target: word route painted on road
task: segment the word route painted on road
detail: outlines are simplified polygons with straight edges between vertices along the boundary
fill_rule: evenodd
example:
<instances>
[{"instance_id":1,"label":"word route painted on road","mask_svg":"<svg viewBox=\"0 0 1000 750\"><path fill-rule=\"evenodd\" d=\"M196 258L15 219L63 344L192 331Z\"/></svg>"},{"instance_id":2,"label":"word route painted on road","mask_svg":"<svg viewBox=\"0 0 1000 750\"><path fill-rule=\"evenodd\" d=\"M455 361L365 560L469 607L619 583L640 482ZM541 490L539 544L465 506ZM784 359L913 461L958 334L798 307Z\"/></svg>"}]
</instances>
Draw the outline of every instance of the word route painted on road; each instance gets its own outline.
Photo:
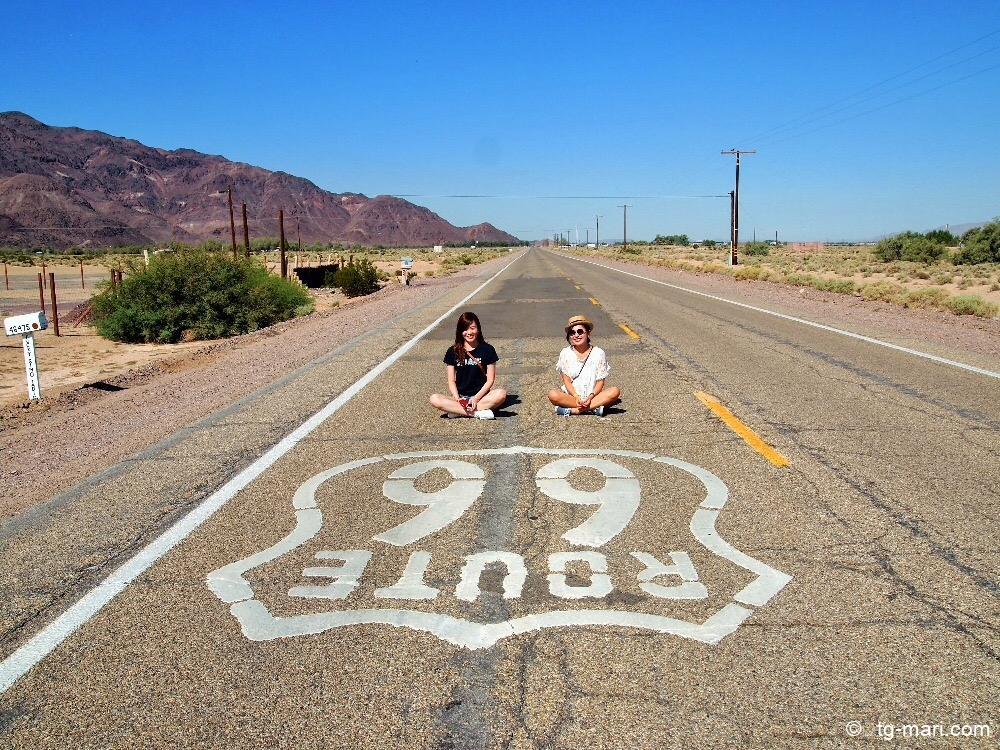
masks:
<instances>
[{"instance_id":1,"label":"word route painted on road","mask_svg":"<svg viewBox=\"0 0 1000 750\"><path fill-rule=\"evenodd\" d=\"M718 477L697 466L673 458L631 451L516 448L403 453L360 459L318 473L302 484L291 497L296 526L286 537L259 552L209 573L207 585L229 607L248 639L259 640L314 635L346 626L369 625L395 626L428 633L456 645L474 649L491 647L504 638L545 628L617 626L677 635L713 645L735 631L757 608L768 603L792 578L736 549L718 535L715 522L728 499L728 489ZM507 508L508 539L501 549L478 543L482 527L502 523L500 507ZM365 523L402 516L406 519L363 540ZM582 489L574 478L580 469L600 478L598 489ZM668 540L642 530L665 518L673 530ZM673 498L667 515L643 495ZM359 497L359 488L376 487L382 477L377 497ZM525 504L546 510L544 519L526 512ZM420 489L436 472L438 489ZM540 529L517 527L531 519L542 524Z\"/></svg>"}]
</instances>

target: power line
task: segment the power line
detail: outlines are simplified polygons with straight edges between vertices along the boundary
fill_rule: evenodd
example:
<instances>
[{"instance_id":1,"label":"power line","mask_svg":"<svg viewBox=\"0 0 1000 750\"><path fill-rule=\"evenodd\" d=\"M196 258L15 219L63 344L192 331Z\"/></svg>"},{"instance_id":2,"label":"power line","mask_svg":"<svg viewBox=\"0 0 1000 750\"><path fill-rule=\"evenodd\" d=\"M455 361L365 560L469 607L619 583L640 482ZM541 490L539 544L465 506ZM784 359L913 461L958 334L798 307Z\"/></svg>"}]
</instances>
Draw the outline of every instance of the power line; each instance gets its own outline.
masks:
<instances>
[{"instance_id":1,"label":"power line","mask_svg":"<svg viewBox=\"0 0 1000 750\"><path fill-rule=\"evenodd\" d=\"M957 79L943 83L939 85L870 109L865 110L810 130L792 134L777 140L770 141L768 145L773 145L837 125L848 121L924 95L982 74L1000 68L1000 63L975 72Z\"/></svg>"},{"instance_id":2,"label":"power line","mask_svg":"<svg viewBox=\"0 0 1000 750\"><path fill-rule=\"evenodd\" d=\"M907 75L912 72L963 49L974 45L984 40L1000 33L1000 29L996 29L984 35L927 60L846 96L833 101L828 104L791 119L783 123L756 134L743 140L752 141L788 126L789 123L796 122L819 112L823 112L840 103L848 101L877 88L887 83Z\"/></svg>"},{"instance_id":3,"label":"power line","mask_svg":"<svg viewBox=\"0 0 1000 750\"><path fill-rule=\"evenodd\" d=\"M793 130L801 126L824 119L832 115L849 110L861 104L884 96L890 93L912 85L918 82L949 69L978 58L993 51L1000 49L1000 46L995 46L974 55L936 69L900 85L867 97L862 98L855 102L845 106L834 109L822 115L805 119L799 118L800 123L780 125L770 131L776 134L781 130L789 128ZM773 140L774 136L763 138L757 143L766 143Z\"/></svg>"}]
</instances>

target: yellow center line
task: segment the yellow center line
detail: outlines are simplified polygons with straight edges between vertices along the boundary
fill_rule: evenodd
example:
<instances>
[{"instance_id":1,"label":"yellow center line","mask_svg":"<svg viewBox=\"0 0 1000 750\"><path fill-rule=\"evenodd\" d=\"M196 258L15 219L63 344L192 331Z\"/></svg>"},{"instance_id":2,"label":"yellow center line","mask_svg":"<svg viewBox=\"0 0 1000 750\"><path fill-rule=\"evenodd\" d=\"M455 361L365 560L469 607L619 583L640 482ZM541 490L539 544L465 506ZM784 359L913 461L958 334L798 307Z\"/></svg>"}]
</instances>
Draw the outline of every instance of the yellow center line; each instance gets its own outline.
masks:
<instances>
[{"instance_id":1,"label":"yellow center line","mask_svg":"<svg viewBox=\"0 0 1000 750\"><path fill-rule=\"evenodd\" d=\"M703 392L694 392L695 397L717 416L749 445L776 467L785 467L791 465L788 460L765 442L751 429L737 418L715 397Z\"/></svg>"},{"instance_id":2,"label":"yellow center line","mask_svg":"<svg viewBox=\"0 0 1000 750\"><path fill-rule=\"evenodd\" d=\"M596 306L600 307L600 304L598 300L592 297L591 296L590 300L593 305Z\"/></svg>"},{"instance_id":3,"label":"yellow center line","mask_svg":"<svg viewBox=\"0 0 1000 750\"><path fill-rule=\"evenodd\" d=\"M626 324L620 322L619 326L626 334L636 341L640 340L640 336Z\"/></svg>"}]
</instances>

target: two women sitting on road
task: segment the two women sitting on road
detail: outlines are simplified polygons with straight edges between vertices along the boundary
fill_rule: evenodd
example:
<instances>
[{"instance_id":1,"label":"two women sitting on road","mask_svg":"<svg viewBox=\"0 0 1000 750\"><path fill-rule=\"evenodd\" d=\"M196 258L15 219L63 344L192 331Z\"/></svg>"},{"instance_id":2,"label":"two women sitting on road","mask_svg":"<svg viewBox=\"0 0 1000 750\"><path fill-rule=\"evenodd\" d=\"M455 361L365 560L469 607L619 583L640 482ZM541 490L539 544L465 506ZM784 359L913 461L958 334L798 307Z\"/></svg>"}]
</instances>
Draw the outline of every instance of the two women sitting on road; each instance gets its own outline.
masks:
<instances>
[{"instance_id":1,"label":"two women sitting on road","mask_svg":"<svg viewBox=\"0 0 1000 750\"><path fill-rule=\"evenodd\" d=\"M463 312L457 321L454 345L448 349L444 356L450 397L434 393L430 398L431 405L445 413L449 417L473 417L479 419L495 419L493 409L502 405L508 396L503 388L494 388L496 373L496 363L499 359L496 349L484 340L481 323L473 312Z\"/></svg>"},{"instance_id":2,"label":"two women sitting on road","mask_svg":"<svg viewBox=\"0 0 1000 750\"><path fill-rule=\"evenodd\" d=\"M443 360L446 367L449 396L434 394L430 396L430 404L448 417L471 417L479 419L494 419L494 409L502 406L508 396L504 389L495 386L497 351L483 339L482 324L473 312L463 312L457 321L454 345L447 350ZM569 345L561 351L556 369L563 380L562 388L549 391L548 399L555 407L556 414L564 416L592 413L603 417L606 407L620 400L620 388L604 386L610 370L605 351L591 343L592 322L582 315L571 317L565 329L565 336Z\"/></svg>"},{"instance_id":3,"label":"two women sitting on road","mask_svg":"<svg viewBox=\"0 0 1000 750\"><path fill-rule=\"evenodd\" d=\"M606 407L618 401L621 393L619 388L604 386L610 369L604 350L591 343L592 322L584 316L578 315L570 318L564 330L569 345L561 351L556 368L563 381L562 389L552 389L548 395L549 401L554 405L556 414L565 416L592 413L603 417Z\"/></svg>"}]
</instances>

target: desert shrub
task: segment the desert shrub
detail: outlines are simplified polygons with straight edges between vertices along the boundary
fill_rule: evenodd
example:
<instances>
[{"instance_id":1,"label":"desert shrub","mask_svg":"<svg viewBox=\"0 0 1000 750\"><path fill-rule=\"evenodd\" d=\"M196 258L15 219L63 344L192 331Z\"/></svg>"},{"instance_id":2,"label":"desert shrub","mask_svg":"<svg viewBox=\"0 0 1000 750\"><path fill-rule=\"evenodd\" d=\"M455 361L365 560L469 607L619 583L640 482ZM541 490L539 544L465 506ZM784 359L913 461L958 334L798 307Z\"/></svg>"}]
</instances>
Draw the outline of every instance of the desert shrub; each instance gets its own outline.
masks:
<instances>
[{"instance_id":1,"label":"desert shrub","mask_svg":"<svg viewBox=\"0 0 1000 750\"><path fill-rule=\"evenodd\" d=\"M743 254L751 256L767 256L770 252L770 248L766 243L756 242L745 244L741 249Z\"/></svg>"},{"instance_id":2,"label":"desert shrub","mask_svg":"<svg viewBox=\"0 0 1000 750\"><path fill-rule=\"evenodd\" d=\"M885 239L876 244L874 252L877 257L884 262L899 261L898 260L928 263L937 261L947 253L944 244L914 232L905 232L899 235Z\"/></svg>"},{"instance_id":3,"label":"desert shrub","mask_svg":"<svg viewBox=\"0 0 1000 750\"><path fill-rule=\"evenodd\" d=\"M904 300L906 292L905 288L897 284L887 281L880 281L871 284L863 285L860 289L860 295L867 300L884 301L889 302Z\"/></svg>"},{"instance_id":4,"label":"desert shrub","mask_svg":"<svg viewBox=\"0 0 1000 750\"><path fill-rule=\"evenodd\" d=\"M661 235L657 234L651 244L658 245L688 246L691 244L689 238L686 234L666 235Z\"/></svg>"},{"instance_id":5,"label":"desert shrub","mask_svg":"<svg viewBox=\"0 0 1000 750\"><path fill-rule=\"evenodd\" d=\"M641 255L641 248L635 245L630 245L630 246L622 248L622 252L633 255Z\"/></svg>"},{"instance_id":6,"label":"desert shrub","mask_svg":"<svg viewBox=\"0 0 1000 750\"><path fill-rule=\"evenodd\" d=\"M857 286L852 280L838 279L824 279L820 278L815 280L813 286L820 291L825 291L843 294L855 294L858 290Z\"/></svg>"},{"instance_id":7,"label":"desert shrub","mask_svg":"<svg viewBox=\"0 0 1000 750\"><path fill-rule=\"evenodd\" d=\"M997 305L988 302L976 295L957 295L948 298L945 302L946 307L954 313L960 315L972 315L987 318L996 316L1000 310Z\"/></svg>"},{"instance_id":8,"label":"desert shrub","mask_svg":"<svg viewBox=\"0 0 1000 750\"><path fill-rule=\"evenodd\" d=\"M152 257L147 268L135 263L119 287L107 286L93 298L94 321L100 334L105 338L133 343L142 342L175 343L183 339L190 340L227 337L252 331L292 317L309 309L311 304L308 294L297 284L270 275L261 267L253 262L201 251L185 251Z\"/></svg>"},{"instance_id":9,"label":"desert shrub","mask_svg":"<svg viewBox=\"0 0 1000 750\"><path fill-rule=\"evenodd\" d=\"M761 268L757 266L738 266L733 272L733 277L742 280L759 280L761 277Z\"/></svg>"},{"instance_id":10,"label":"desert shrub","mask_svg":"<svg viewBox=\"0 0 1000 750\"><path fill-rule=\"evenodd\" d=\"M333 275L333 284L341 289L349 297L361 296L373 293L379 289L379 274L373 263L369 259L365 258L359 260L340 269Z\"/></svg>"},{"instance_id":11,"label":"desert shrub","mask_svg":"<svg viewBox=\"0 0 1000 750\"><path fill-rule=\"evenodd\" d=\"M906 307L923 309L926 308L937 308L946 309L946 302L951 296L944 290L937 287L908 291L903 302Z\"/></svg>"},{"instance_id":12,"label":"desert shrub","mask_svg":"<svg viewBox=\"0 0 1000 750\"><path fill-rule=\"evenodd\" d=\"M929 240L948 246L953 246L957 244L958 240L950 231L939 229L927 232L924 236Z\"/></svg>"},{"instance_id":13,"label":"desert shrub","mask_svg":"<svg viewBox=\"0 0 1000 750\"><path fill-rule=\"evenodd\" d=\"M963 265L983 263L1000 262L1000 221L994 221L982 227L970 231L963 236L963 247L953 258L954 263Z\"/></svg>"},{"instance_id":14,"label":"desert shrub","mask_svg":"<svg viewBox=\"0 0 1000 750\"><path fill-rule=\"evenodd\" d=\"M788 274L784 278L784 283L799 286L811 286L814 279L811 275L793 272Z\"/></svg>"}]
</instances>

